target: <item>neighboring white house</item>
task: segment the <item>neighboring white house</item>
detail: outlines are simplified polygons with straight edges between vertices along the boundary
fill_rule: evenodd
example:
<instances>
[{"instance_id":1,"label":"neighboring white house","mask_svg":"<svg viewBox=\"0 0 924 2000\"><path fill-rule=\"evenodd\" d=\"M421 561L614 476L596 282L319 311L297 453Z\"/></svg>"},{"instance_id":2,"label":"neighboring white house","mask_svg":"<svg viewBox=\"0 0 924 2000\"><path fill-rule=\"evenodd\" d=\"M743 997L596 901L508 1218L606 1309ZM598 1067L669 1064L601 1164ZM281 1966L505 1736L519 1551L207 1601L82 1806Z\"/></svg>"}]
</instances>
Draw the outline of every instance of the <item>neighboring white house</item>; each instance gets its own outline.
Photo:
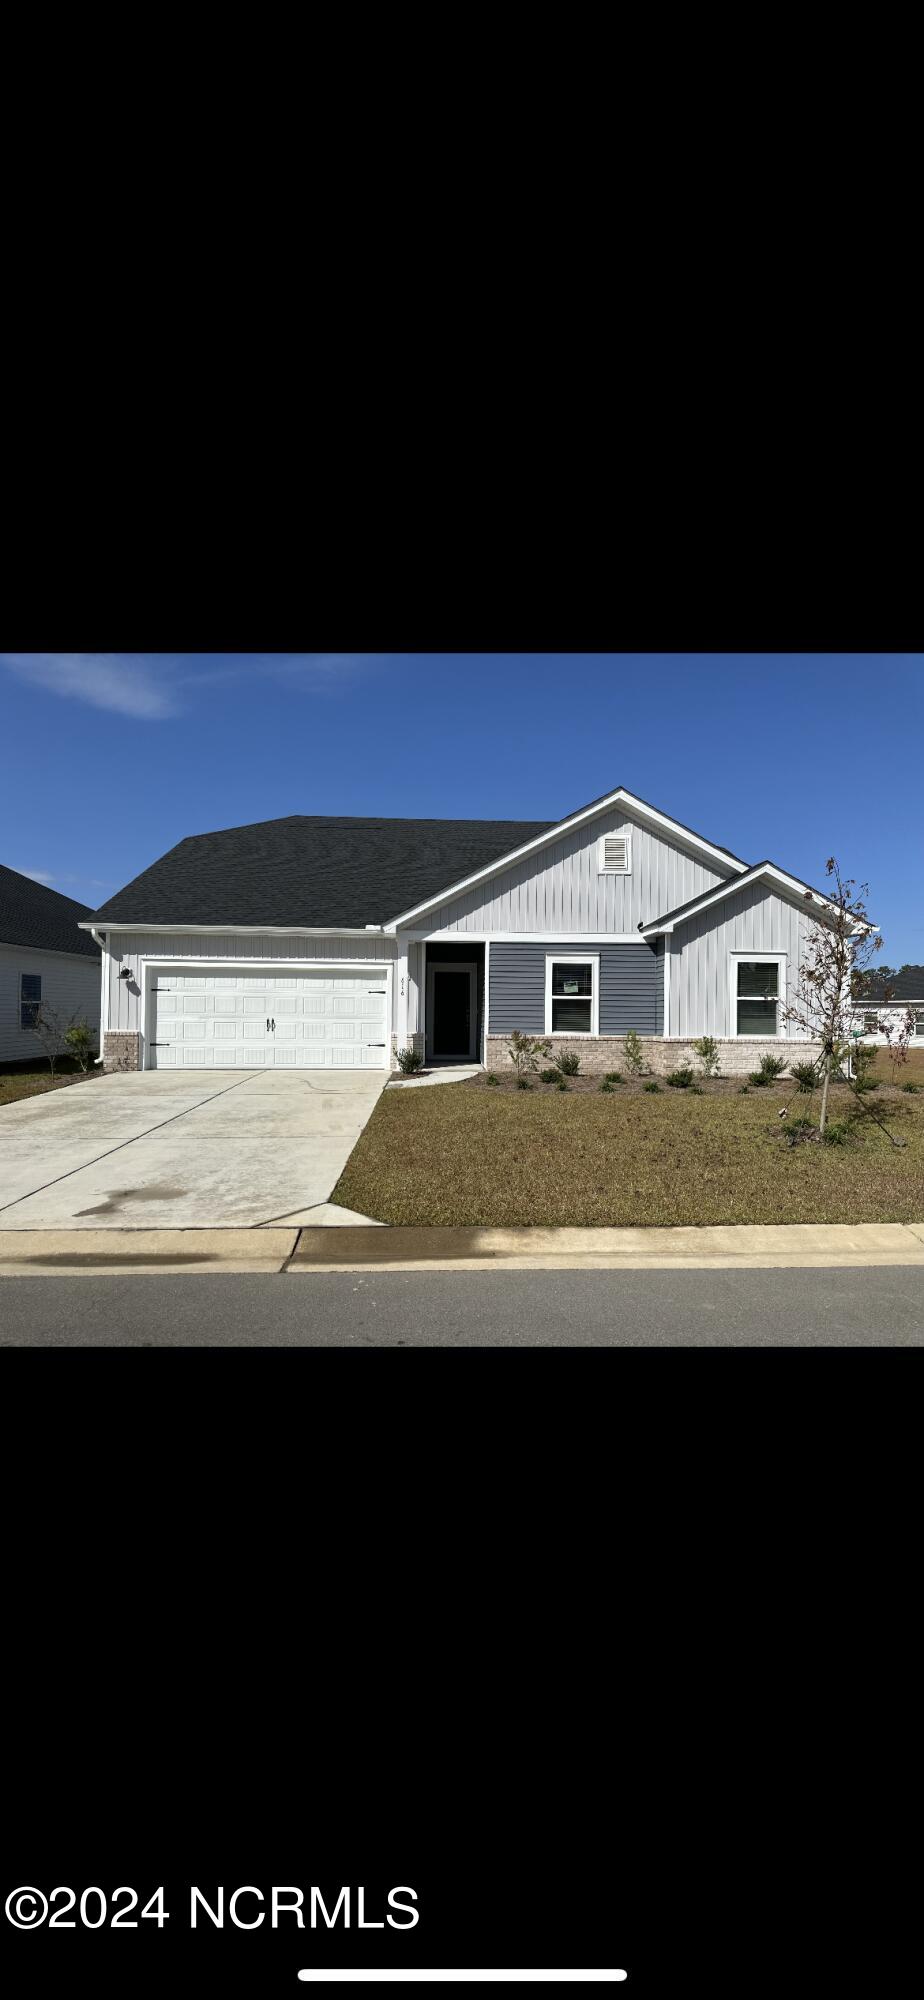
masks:
<instances>
[{"instance_id":1,"label":"neighboring white house","mask_svg":"<svg viewBox=\"0 0 924 2000\"><path fill-rule=\"evenodd\" d=\"M45 1053L32 1024L37 1006L52 1009L66 1024L73 1018L86 1020L98 1038L100 1013L100 951L93 938L78 926L92 913L84 906L0 864L0 1063L34 1062Z\"/></svg>"},{"instance_id":2,"label":"neighboring white house","mask_svg":"<svg viewBox=\"0 0 924 2000\"><path fill-rule=\"evenodd\" d=\"M724 1071L749 1071L770 1042L782 1054L798 1040L786 1013L813 920L827 921L831 908L824 895L770 861L750 864L620 787L556 822L460 821L295 816L186 838L107 902L85 926L103 947L103 1036L106 1067L229 1067L390 1068L396 1050L413 1043L428 1063L506 1064L507 1038L514 1029L579 1046L586 1071L613 1067L629 1028L640 1034L651 1066L669 1069L685 1059L692 1039L709 1034L720 1043Z\"/></svg>"},{"instance_id":3,"label":"neighboring white house","mask_svg":"<svg viewBox=\"0 0 924 2000\"><path fill-rule=\"evenodd\" d=\"M900 1032L907 1015L911 1014L912 1026L911 1042L914 1047L924 1045L924 972L919 966L906 966L892 976L869 973L866 980L867 994L863 1003L857 1006L853 1022L854 1031L866 1042L881 1045L887 1043L886 1024L893 1034ZM888 993L888 999L877 997L884 993Z\"/></svg>"}]
</instances>

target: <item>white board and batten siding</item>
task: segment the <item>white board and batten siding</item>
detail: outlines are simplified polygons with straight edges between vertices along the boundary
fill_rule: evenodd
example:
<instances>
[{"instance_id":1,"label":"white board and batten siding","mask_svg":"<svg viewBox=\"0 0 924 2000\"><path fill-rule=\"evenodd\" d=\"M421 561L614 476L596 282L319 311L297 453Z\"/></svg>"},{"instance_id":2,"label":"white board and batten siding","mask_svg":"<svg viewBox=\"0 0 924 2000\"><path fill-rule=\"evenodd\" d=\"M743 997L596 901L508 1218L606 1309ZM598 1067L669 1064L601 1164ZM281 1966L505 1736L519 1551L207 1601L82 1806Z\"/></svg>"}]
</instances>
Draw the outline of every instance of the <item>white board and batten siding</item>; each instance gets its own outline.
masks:
<instances>
[{"instance_id":1,"label":"white board and batten siding","mask_svg":"<svg viewBox=\"0 0 924 2000\"><path fill-rule=\"evenodd\" d=\"M42 981L42 1001L67 1023L75 1016L88 1022L95 1039L99 1036L101 980L100 961L87 955L61 953L0 943L0 1062L45 1061L43 1045L35 1032L20 1027L20 979L22 974L38 975Z\"/></svg>"},{"instance_id":2,"label":"white board and batten siding","mask_svg":"<svg viewBox=\"0 0 924 2000\"><path fill-rule=\"evenodd\" d=\"M424 928L444 935L448 932L546 934L631 934L642 923L695 898L736 872L730 860L727 869L708 865L668 839L618 812L605 814L528 857L485 884L429 913ZM600 841L606 834L627 834L630 842L630 873L600 873Z\"/></svg>"},{"instance_id":3,"label":"white board and batten siding","mask_svg":"<svg viewBox=\"0 0 924 2000\"><path fill-rule=\"evenodd\" d=\"M735 1035L732 1006L732 954L784 954L787 998L792 999L811 921L805 911L759 883L708 907L665 939L665 947L672 947L669 983L670 1036L697 1037L707 1034L721 1040ZM781 1023L786 1039L799 1039L794 1025Z\"/></svg>"}]
</instances>

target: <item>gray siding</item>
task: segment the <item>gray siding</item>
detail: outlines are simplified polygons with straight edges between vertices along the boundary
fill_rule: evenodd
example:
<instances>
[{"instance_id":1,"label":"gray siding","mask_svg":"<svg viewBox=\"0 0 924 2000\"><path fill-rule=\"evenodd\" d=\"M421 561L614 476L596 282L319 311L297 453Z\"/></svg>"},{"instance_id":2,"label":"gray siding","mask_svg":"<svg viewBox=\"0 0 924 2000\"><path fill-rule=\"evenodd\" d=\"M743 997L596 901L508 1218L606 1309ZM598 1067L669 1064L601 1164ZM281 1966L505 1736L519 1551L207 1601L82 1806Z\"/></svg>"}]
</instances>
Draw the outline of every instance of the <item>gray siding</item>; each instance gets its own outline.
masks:
<instances>
[{"instance_id":1,"label":"gray siding","mask_svg":"<svg viewBox=\"0 0 924 2000\"><path fill-rule=\"evenodd\" d=\"M97 1039L99 1034L101 991L101 963L89 957L0 944L0 1062L44 1061L43 1045L34 1033L20 1028L20 977L21 973L38 974L42 980L42 1000L68 1023L73 1015L87 1020Z\"/></svg>"},{"instance_id":2,"label":"gray siding","mask_svg":"<svg viewBox=\"0 0 924 2000\"><path fill-rule=\"evenodd\" d=\"M622 812L610 811L493 879L483 887L432 912L428 920L433 930L542 932L565 934L595 932L635 933L641 921L649 921L696 897L734 872L732 868L708 867L673 842L648 830ZM631 834L631 874L601 876L598 871L598 842L602 834L627 831Z\"/></svg>"},{"instance_id":3,"label":"gray siding","mask_svg":"<svg viewBox=\"0 0 924 2000\"><path fill-rule=\"evenodd\" d=\"M581 946L573 937L553 943L531 941L491 943L489 967L489 1033L510 1034L514 1029L542 1035L545 1030L546 958L558 951L574 954ZM654 1034L656 1029L658 983L664 967L650 945L640 944L588 945L588 951L600 957L599 1033L622 1034L633 1027L641 1034Z\"/></svg>"},{"instance_id":4,"label":"gray siding","mask_svg":"<svg viewBox=\"0 0 924 2000\"><path fill-rule=\"evenodd\" d=\"M810 922L804 911L768 889L759 883L709 908L673 933L670 1035L728 1037L733 1031L730 1001L731 952L785 952L787 994L792 997ZM792 1038L794 1030L783 1028Z\"/></svg>"},{"instance_id":5,"label":"gray siding","mask_svg":"<svg viewBox=\"0 0 924 2000\"><path fill-rule=\"evenodd\" d=\"M336 935L318 936L279 934L245 934L187 933L175 934L112 932L110 939L109 1000L110 1011L108 1025L111 1031L136 1031L144 1028L140 1016L141 967L145 959L176 961L184 959L320 961L342 959L347 961L392 960L396 957L396 938L378 935L367 938ZM123 968L132 974L130 981L120 979Z\"/></svg>"}]
</instances>

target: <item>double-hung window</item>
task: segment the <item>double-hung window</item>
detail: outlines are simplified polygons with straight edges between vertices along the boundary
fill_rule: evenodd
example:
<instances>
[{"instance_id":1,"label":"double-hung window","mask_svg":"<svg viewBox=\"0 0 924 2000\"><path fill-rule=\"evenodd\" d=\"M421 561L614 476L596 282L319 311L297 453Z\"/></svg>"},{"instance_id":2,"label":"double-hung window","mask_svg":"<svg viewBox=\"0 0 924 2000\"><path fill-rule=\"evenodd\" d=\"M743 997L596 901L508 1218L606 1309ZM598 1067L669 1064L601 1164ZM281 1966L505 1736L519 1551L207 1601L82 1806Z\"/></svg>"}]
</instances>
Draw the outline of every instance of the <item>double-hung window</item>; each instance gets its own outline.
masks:
<instances>
[{"instance_id":1,"label":"double-hung window","mask_svg":"<svg viewBox=\"0 0 924 2000\"><path fill-rule=\"evenodd\" d=\"M557 957L549 955L546 961L546 988L545 1033L554 1034L596 1035L598 1031L599 985L599 955L569 956Z\"/></svg>"},{"instance_id":2,"label":"double-hung window","mask_svg":"<svg viewBox=\"0 0 924 2000\"><path fill-rule=\"evenodd\" d=\"M740 1037L764 1036L775 1037L784 1034L783 1008L785 1001L785 955L736 954L732 959L732 999L734 1034Z\"/></svg>"},{"instance_id":3,"label":"double-hung window","mask_svg":"<svg viewBox=\"0 0 924 2000\"><path fill-rule=\"evenodd\" d=\"M924 1006L915 1006L912 1010L914 1018L913 1034L916 1038L920 1038L924 1039Z\"/></svg>"},{"instance_id":4,"label":"double-hung window","mask_svg":"<svg viewBox=\"0 0 924 2000\"><path fill-rule=\"evenodd\" d=\"M42 993L42 985L41 976L37 975L22 974L20 981L20 1025L22 1030L31 1030L34 1026L37 1013L41 1003Z\"/></svg>"}]
</instances>

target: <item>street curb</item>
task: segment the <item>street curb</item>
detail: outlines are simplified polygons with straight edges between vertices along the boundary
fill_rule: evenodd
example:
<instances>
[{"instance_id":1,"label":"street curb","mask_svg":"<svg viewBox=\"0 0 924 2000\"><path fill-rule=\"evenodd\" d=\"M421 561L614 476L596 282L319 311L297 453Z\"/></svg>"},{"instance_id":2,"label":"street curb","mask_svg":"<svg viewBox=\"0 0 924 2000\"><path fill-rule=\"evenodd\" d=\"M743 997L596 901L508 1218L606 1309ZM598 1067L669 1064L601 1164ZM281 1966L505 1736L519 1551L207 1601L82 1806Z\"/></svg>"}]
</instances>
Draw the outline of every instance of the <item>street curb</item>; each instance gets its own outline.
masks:
<instances>
[{"instance_id":1,"label":"street curb","mask_svg":"<svg viewBox=\"0 0 924 2000\"><path fill-rule=\"evenodd\" d=\"M297 1227L184 1230L113 1229L0 1231L0 1276L99 1275L110 1273L210 1273L226 1271L277 1273L283 1271L297 1244L300 1232Z\"/></svg>"},{"instance_id":2,"label":"street curb","mask_svg":"<svg viewBox=\"0 0 924 2000\"><path fill-rule=\"evenodd\" d=\"M520 1228L512 1229L370 1227L366 1224L177 1230L112 1229L0 1231L0 1276L245 1272L308 1274L359 1271L584 1270L818 1268L924 1265L924 1223L894 1224L709 1226L639 1229Z\"/></svg>"},{"instance_id":3,"label":"street curb","mask_svg":"<svg viewBox=\"0 0 924 2000\"><path fill-rule=\"evenodd\" d=\"M611 1229L547 1228L498 1229L393 1227L381 1233L341 1228L333 1241L329 1230L304 1226L290 1265L291 1272L381 1269L563 1269L823 1267L829 1265L924 1264L924 1224L817 1225L816 1224Z\"/></svg>"}]
</instances>

